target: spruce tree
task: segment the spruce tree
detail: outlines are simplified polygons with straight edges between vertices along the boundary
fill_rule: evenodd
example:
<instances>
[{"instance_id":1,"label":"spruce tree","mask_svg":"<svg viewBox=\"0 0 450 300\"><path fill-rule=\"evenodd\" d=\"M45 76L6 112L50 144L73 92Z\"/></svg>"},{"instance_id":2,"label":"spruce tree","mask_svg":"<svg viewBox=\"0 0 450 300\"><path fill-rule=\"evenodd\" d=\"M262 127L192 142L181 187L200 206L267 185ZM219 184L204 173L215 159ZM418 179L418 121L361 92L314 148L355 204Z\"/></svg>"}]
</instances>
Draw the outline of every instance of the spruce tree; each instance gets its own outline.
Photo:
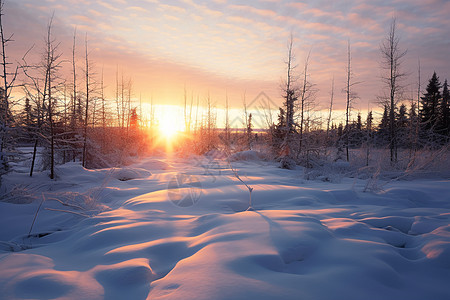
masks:
<instances>
[{"instance_id":1,"label":"spruce tree","mask_svg":"<svg viewBox=\"0 0 450 300\"><path fill-rule=\"evenodd\" d=\"M389 107L388 105L384 105L384 109L382 118L378 127L377 135L380 144L383 145L388 141L389 127L389 120L390 122L389 115Z\"/></svg>"},{"instance_id":2,"label":"spruce tree","mask_svg":"<svg viewBox=\"0 0 450 300\"><path fill-rule=\"evenodd\" d=\"M400 108L399 106L399 111L397 115L397 128L403 128L407 127L408 121L407 113L407 109L405 105L403 104L401 104Z\"/></svg>"},{"instance_id":3,"label":"spruce tree","mask_svg":"<svg viewBox=\"0 0 450 300\"><path fill-rule=\"evenodd\" d=\"M373 130L372 129L373 119L373 115L372 111L369 111L366 119L366 129L369 131Z\"/></svg>"},{"instance_id":4,"label":"spruce tree","mask_svg":"<svg viewBox=\"0 0 450 300\"><path fill-rule=\"evenodd\" d=\"M442 99L440 105L440 113L439 124L438 128L441 134L447 136L447 138L450 134L450 92L449 92L447 80L444 81L444 82L442 94Z\"/></svg>"},{"instance_id":5,"label":"spruce tree","mask_svg":"<svg viewBox=\"0 0 450 300\"><path fill-rule=\"evenodd\" d=\"M405 105L406 104L401 104L399 108L398 113L396 113L396 127L398 131L398 137L397 135L398 142L398 146L405 147L409 146L408 145L408 141L407 140L409 131L407 127L408 127L408 122L407 109Z\"/></svg>"},{"instance_id":6,"label":"spruce tree","mask_svg":"<svg viewBox=\"0 0 450 300\"><path fill-rule=\"evenodd\" d=\"M426 89L426 92L422 98L421 96L421 108L420 112L422 127L427 131L431 130L434 132L438 131L437 127L437 123L439 114L439 104L441 97L440 89L441 85L439 79L435 71L431 79L430 79Z\"/></svg>"}]
</instances>

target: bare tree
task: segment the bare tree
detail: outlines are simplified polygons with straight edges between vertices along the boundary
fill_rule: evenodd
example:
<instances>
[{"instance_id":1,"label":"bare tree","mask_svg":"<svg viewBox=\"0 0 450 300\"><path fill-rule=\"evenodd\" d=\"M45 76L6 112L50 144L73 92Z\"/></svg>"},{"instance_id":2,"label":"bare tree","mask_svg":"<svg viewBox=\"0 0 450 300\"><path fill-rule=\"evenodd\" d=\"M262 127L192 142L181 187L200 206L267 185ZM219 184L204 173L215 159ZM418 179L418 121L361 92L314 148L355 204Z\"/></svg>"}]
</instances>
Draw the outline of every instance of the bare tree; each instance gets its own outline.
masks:
<instances>
[{"instance_id":1,"label":"bare tree","mask_svg":"<svg viewBox=\"0 0 450 300\"><path fill-rule=\"evenodd\" d=\"M184 115L185 129L186 133L188 131L188 127L190 127L190 121L188 117L187 99L187 93L186 86L184 86Z\"/></svg>"},{"instance_id":2,"label":"bare tree","mask_svg":"<svg viewBox=\"0 0 450 300\"><path fill-rule=\"evenodd\" d=\"M17 67L13 73L8 71L8 67L11 63L8 62L8 58L6 52L6 47L8 43L12 41L12 35L6 38L3 26L4 6L4 1L0 0L0 32L1 54L1 71L0 76L2 80L0 91L0 132L1 136L0 147L0 179L3 172L8 171L8 166L6 156L4 151L7 147L7 139L9 135L8 133L12 119L10 108L10 96L18 71Z\"/></svg>"},{"instance_id":3,"label":"bare tree","mask_svg":"<svg viewBox=\"0 0 450 300\"><path fill-rule=\"evenodd\" d=\"M330 96L330 101L329 112L327 120L326 139L326 143L325 147L328 147L329 140L329 136L330 126L332 118L332 113L334 97L334 75L332 79L332 80Z\"/></svg>"},{"instance_id":4,"label":"bare tree","mask_svg":"<svg viewBox=\"0 0 450 300\"><path fill-rule=\"evenodd\" d=\"M295 91L293 87L295 83L295 77L293 73L296 67L295 62L295 57L293 51L293 46L294 38L291 32L290 38L288 42L288 56L286 62L285 61L286 67L286 81L284 85L283 97L285 98L286 118L286 143L288 138L289 134L293 132L294 124L294 103L296 99Z\"/></svg>"},{"instance_id":5,"label":"bare tree","mask_svg":"<svg viewBox=\"0 0 450 300\"><path fill-rule=\"evenodd\" d=\"M224 131L225 137L224 136L225 144L227 151L229 151L230 143L230 131L229 112L229 107L228 98L228 94L226 93L225 117L225 133Z\"/></svg>"},{"instance_id":6,"label":"bare tree","mask_svg":"<svg viewBox=\"0 0 450 300\"><path fill-rule=\"evenodd\" d=\"M100 96L101 104L101 122L103 131L103 135L105 134L106 130L106 126L107 122L106 117L105 97L104 93L105 89L104 82L104 68L102 68L101 78L100 87L101 92Z\"/></svg>"},{"instance_id":7,"label":"bare tree","mask_svg":"<svg viewBox=\"0 0 450 300\"><path fill-rule=\"evenodd\" d=\"M89 124L88 122L89 118L89 114L90 92L91 90L90 83L89 59L88 56L88 46L87 35L86 33L85 40L85 77L86 91L85 116L84 120L83 133L83 143L82 162L82 166L86 168L87 160L87 132Z\"/></svg>"},{"instance_id":8,"label":"bare tree","mask_svg":"<svg viewBox=\"0 0 450 300\"><path fill-rule=\"evenodd\" d=\"M248 107L246 102L245 93L243 97L244 116L244 120L243 124L246 131L245 132L245 141L246 147L249 151L251 149L252 137L252 126L251 122L252 118L252 114L248 112Z\"/></svg>"},{"instance_id":9,"label":"bare tree","mask_svg":"<svg viewBox=\"0 0 450 300\"><path fill-rule=\"evenodd\" d=\"M116 80L115 98L116 103L117 121L117 127L121 128L121 117L120 110L119 91L119 75L118 64L116 67L115 82Z\"/></svg>"},{"instance_id":10,"label":"bare tree","mask_svg":"<svg viewBox=\"0 0 450 300\"><path fill-rule=\"evenodd\" d=\"M39 69L44 77L43 82L43 89L40 88L38 83L39 79L33 79L34 86L38 88L38 93L42 93L42 107L46 112L49 129L49 138L47 138L50 143L50 153L49 157L50 161L50 178L54 180L55 152L55 130L54 125L55 103L56 99L53 93L58 86L58 72L61 67L62 60L61 59L62 54L58 52L59 45L53 37L52 32L54 15L53 17L52 15L47 26L47 33L45 39L45 48L41 64L42 65L33 67L35 69ZM36 151L36 146L33 155L35 159ZM30 176L32 175L32 171L30 171Z\"/></svg>"},{"instance_id":11,"label":"bare tree","mask_svg":"<svg viewBox=\"0 0 450 300\"><path fill-rule=\"evenodd\" d=\"M75 27L73 36L72 55L72 80L73 78L72 87L72 120L71 118L72 125L72 129L74 132L76 128L76 124L79 119L79 116L81 108L81 104L78 100L77 96L76 65L76 29Z\"/></svg>"},{"instance_id":12,"label":"bare tree","mask_svg":"<svg viewBox=\"0 0 450 300\"><path fill-rule=\"evenodd\" d=\"M207 136L207 140L206 151L212 150L214 146L214 142L213 133L215 129L215 116L213 110L213 106L209 92L208 91L207 100L207 111L206 122Z\"/></svg>"},{"instance_id":13,"label":"bare tree","mask_svg":"<svg viewBox=\"0 0 450 300\"><path fill-rule=\"evenodd\" d=\"M127 86L126 84L127 91L126 104L127 118L126 135L128 139L132 111L132 95L133 85L133 81L131 77L129 77L127 81Z\"/></svg>"},{"instance_id":14,"label":"bare tree","mask_svg":"<svg viewBox=\"0 0 450 300\"><path fill-rule=\"evenodd\" d=\"M351 64L351 49L350 42L348 39L347 50L347 56L346 79L346 86L344 90L346 94L346 123L344 133L345 138L346 158L349 162L349 147L350 141L349 143L350 135L350 117L352 106L353 101L358 98L357 94L351 90L353 87L361 82L353 82L353 74Z\"/></svg>"},{"instance_id":15,"label":"bare tree","mask_svg":"<svg viewBox=\"0 0 450 300\"><path fill-rule=\"evenodd\" d=\"M295 101L298 99L294 87L296 80L294 73L297 66L295 64L295 56L293 51L294 38L292 32L287 45L287 58L285 62L286 66L286 78L282 87L283 88L282 95L285 100L284 105L285 110L279 110L284 112L285 116L285 120L283 128L280 128L283 138L278 141L279 145L274 148L281 149L281 166L288 169L293 167L294 162L292 158L293 155L292 150L293 139L295 130L294 125Z\"/></svg>"},{"instance_id":16,"label":"bare tree","mask_svg":"<svg viewBox=\"0 0 450 300\"><path fill-rule=\"evenodd\" d=\"M309 51L306 57L304 65L302 80L300 91L300 94L298 98L299 102L298 105L299 117L300 119L297 125L299 128L299 144L298 155L300 155L303 149L303 143L304 137L305 127L308 127L306 123L308 118L306 114L309 114L309 110L311 107L311 103L314 93L313 86L308 79L309 75L308 71L311 51Z\"/></svg>"},{"instance_id":17,"label":"bare tree","mask_svg":"<svg viewBox=\"0 0 450 300\"><path fill-rule=\"evenodd\" d=\"M389 31L383 42L381 43L380 48L382 58L381 65L382 69L386 72L382 75L382 80L386 86L389 94L387 99L389 104L389 137L390 159L392 165L397 162L397 142L395 120L395 107L402 90L401 80L407 75L400 70L402 59L406 54L408 52L400 50L399 43L400 39L397 34L396 29L396 19L393 18L390 25Z\"/></svg>"}]
</instances>

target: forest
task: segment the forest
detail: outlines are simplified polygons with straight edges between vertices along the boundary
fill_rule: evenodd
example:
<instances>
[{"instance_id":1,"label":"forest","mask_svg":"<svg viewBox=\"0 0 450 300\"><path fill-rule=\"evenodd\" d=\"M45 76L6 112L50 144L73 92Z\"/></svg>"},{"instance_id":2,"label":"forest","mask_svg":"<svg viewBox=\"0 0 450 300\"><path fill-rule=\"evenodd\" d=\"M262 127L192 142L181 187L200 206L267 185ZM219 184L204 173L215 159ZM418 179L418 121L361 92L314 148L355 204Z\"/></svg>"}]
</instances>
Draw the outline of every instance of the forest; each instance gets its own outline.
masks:
<instances>
[{"instance_id":1,"label":"forest","mask_svg":"<svg viewBox=\"0 0 450 300\"><path fill-rule=\"evenodd\" d=\"M383 111L381 120L375 122L372 110L365 116L352 114L353 102L359 98L353 90L358 83L352 71L352 56L350 40L348 41L345 96L346 100L345 121L334 119L333 106L337 93L332 81L327 115L318 117L315 100L316 86L309 79L309 54L299 72L295 61L294 36L289 38L285 62L286 75L280 96L284 103L279 107L259 107L259 116L254 116L248 109L244 98L241 119L230 122L228 97L223 111L225 121L222 125L217 122L218 110L210 95L202 99L202 104L185 90L184 99L184 131L178 134L170 150L180 153L202 155L217 150L230 155L236 152L248 150L259 150L267 159L279 161L282 168L294 169L296 165L311 169L324 167L339 161L348 163L358 170L374 174L384 169L407 171L432 168L434 163L447 156L450 132L450 98L447 79L442 82L436 72L428 80L425 88L421 85L420 64L418 70L417 96L406 98L404 91L406 77L411 75L402 71L402 61L407 51L402 49L394 17L385 38L380 44L380 65L384 74L381 79L384 87L378 98L378 108ZM62 53L53 34L53 16L48 23L45 42L28 50L20 62L14 63L8 60L8 44L15 42L4 29L0 18L1 40L1 76L2 80L0 113L1 130L0 173L3 177L10 169L10 165L26 159L31 177L36 169L49 171L49 178L55 179L55 166L71 161L79 161L85 168L100 168L125 165L139 156L165 152L164 139L158 130L158 123L152 103L149 112L142 111L142 99L136 101L132 80L116 70L115 98L106 98L103 71L94 68L95 62L91 61L87 32L82 43L75 29L73 36L72 54ZM24 146L32 149L31 156L21 153ZM30 61L28 57L34 51L39 61ZM76 58L76 51L84 53L82 63ZM40 150L43 159L37 163L36 156ZM259 118L260 128L255 128L255 117ZM14 97L18 90L25 96ZM2 1L1 17L5 14ZM62 70L70 66L70 70Z\"/></svg>"}]
</instances>

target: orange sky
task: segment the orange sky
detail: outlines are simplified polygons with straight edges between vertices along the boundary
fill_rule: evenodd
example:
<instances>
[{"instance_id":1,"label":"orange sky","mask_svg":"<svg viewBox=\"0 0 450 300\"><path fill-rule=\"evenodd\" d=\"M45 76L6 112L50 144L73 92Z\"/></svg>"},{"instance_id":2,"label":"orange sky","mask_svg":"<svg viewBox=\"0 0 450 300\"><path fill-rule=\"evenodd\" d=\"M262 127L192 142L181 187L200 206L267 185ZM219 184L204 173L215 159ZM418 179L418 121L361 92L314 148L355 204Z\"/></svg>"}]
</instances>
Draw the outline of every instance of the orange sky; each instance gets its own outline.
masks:
<instances>
[{"instance_id":1,"label":"orange sky","mask_svg":"<svg viewBox=\"0 0 450 300\"><path fill-rule=\"evenodd\" d=\"M386 1L302 1L276 0L244 1L218 0L209 1L197 0L109 0L41 0L6 0L5 13L5 30L15 34L13 44L9 47L11 59L18 60L31 45L35 44L37 49L41 49L46 24L54 11L55 38L61 42L60 49L65 59L70 60L73 30L77 27L78 55L81 70L84 35L88 34L91 56L98 74L104 69L107 94L112 97L114 92L116 68L132 79L134 98L141 96L145 102L152 98L155 104L182 104L185 89L203 104L208 94L217 107L224 107L227 93L232 107L241 107L244 94L248 104L263 90L276 106L282 103L280 88L285 72L286 44L291 31L295 37L295 52L299 76L307 52L311 50L310 79L317 89L316 102L319 109L328 107L331 78L335 78L335 108L344 108L345 95L341 92L345 84L346 45L349 38L352 44L353 70L355 81L362 81L354 88L360 98L354 105L354 111L366 111L368 106L377 107L376 100L382 93L379 45L384 37L392 16L396 14L401 47L409 52L403 63L404 70L410 74L404 83L406 96L413 95L417 85L417 61L421 58L423 87L435 69L442 80L450 76L449 43L449 28L450 2L437 0L413 1L406 0ZM64 77L70 73L70 63L66 63Z\"/></svg>"}]
</instances>

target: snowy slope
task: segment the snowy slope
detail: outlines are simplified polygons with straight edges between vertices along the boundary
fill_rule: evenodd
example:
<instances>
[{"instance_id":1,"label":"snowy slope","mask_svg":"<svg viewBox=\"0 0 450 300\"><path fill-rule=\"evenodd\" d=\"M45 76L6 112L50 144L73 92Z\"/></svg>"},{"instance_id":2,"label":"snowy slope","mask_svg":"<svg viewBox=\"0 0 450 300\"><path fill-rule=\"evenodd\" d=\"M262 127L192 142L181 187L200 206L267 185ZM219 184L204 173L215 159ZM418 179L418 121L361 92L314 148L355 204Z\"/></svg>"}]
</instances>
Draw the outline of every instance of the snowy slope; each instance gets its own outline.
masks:
<instances>
[{"instance_id":1,"label":"snowy slope","mask_svg":"<svg viewBox=\"0 0 450 300\"><path fill-rule=\"evenodd\" d=\"M336 299L450 299L450 180L424 180L390 182L380 193L363 193L365 181L344 178L340 184L301 180L302 170L288 171L262 161L232 161L241 178L254 188L252 196L255 211L247 211L249 192L233 175L226 162L204 158L174 159L148 159L126 169L86 170L73 163L58 167L58 181L49 182L42 173L31 179L21 173L9 174L6 182L21 184L6 199L20 204L0 202L0 299L7 299ZM30 237L28 232L42 198L46 198L38 214Z\"/></svg>"}]
</instances>

